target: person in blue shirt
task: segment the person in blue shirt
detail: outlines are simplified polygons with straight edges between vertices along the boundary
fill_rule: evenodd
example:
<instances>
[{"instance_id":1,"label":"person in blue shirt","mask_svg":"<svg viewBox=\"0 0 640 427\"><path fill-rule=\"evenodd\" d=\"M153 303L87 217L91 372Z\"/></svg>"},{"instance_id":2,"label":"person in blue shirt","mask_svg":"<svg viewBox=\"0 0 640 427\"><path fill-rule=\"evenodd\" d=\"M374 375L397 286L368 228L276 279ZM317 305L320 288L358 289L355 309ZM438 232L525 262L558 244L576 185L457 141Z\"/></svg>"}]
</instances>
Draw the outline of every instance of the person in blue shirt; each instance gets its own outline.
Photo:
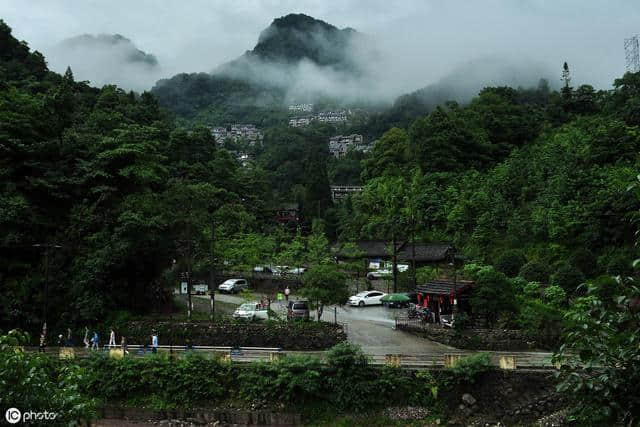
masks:
<instances>
[{"instance_id":1,"label":"person in blue shirt","mask_svg":"<svg viewBox=\"0 0 640 427\"><path fill-rule=\"evenodd\" d=\"M95 330L91 339L92 346L91 348L95 350L97 350L99 346L99 337L97 332Z\"/></svg>"}]
</instances>

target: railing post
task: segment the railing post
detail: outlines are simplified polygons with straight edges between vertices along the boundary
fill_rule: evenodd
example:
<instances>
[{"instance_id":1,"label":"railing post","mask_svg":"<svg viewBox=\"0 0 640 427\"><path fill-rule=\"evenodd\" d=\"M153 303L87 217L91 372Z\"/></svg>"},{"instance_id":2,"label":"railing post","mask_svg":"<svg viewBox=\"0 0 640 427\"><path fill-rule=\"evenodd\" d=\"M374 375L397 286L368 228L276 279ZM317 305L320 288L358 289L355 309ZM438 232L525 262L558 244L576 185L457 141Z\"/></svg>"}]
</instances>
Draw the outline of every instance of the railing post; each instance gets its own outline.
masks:
<instances>
[{"instance_id":1,"label":"railing post","mask_svg":"<svg viewBox=\"0 0 640 427\"><path fill-rule=\"evenodd\" d=\"M511 355L500 355L499 358L499 365L500 369L507 370L515 370L517 366L516 364L516 360L515 356Z\"/></svg>"}]
</instances>

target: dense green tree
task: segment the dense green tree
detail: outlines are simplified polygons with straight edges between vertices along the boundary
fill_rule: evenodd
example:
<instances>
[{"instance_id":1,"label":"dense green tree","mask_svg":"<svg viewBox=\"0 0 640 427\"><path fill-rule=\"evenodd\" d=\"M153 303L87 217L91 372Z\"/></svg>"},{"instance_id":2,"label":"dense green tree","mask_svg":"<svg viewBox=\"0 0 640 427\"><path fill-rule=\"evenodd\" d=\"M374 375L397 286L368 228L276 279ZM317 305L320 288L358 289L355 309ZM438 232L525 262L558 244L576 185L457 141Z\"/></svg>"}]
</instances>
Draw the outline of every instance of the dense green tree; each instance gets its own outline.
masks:
<instances>
[{"instance_id":1,"label":"dense green tree","mask_svg":"<svg viewBox=\"0 0 640 427\"><path fill-rule=\"evenodd\" d=\"M326 263L313 265L303 276L303 285L299 293L310 301L316 306L318 315L318 321L320 321L325 306L332 304L343 304L349 296L349 292L345 282L345 277L343 273L338 270L338 266L333 263Z\"/></svg>"},{"instance_id":2,"label":"dense green tree","mask_svg":"<svg viewBox=\"0 0 640 427\"><path fill-rule=\"evenodd\" d=\"M526 258L522 252L518 250L507 250L500 255L495 264L496 269L504 274L509 277L513 277L517 276L521 268L526 262Z\"/></svg>"},{"instance_id":3,"label":"dense green tree","mask_svg":"<svg viewBox=\"0 0 640 427\"><path fill-rule=\"evenodd\" d=\"M568 295L574 293L578 286L584 282L584 275L579 270L568 263L563 262L551 276L551 284L558 286L565 290Z\"/></svg>"},{"instance_id":4,"label":"dense green tree","mask_svg":"<svg viewBox=\"0 0 640 427\"><path fill-rule=\"evenodd\" d=\"M522 266L519 272L519 276L530 282L548 283L550 273L547 265L541 262L537 261L530 261Z\"/></svg>"},{"instance_id":5,"label":"dense green tree","mask_svg":"<svg viewBox=\"0 0 640 427\"><path fill-rule=\"evenodd\" d=\"M397 128L392 128L385 133L374 145L370 155L362 161L362 179L365 181L378 177L388 175L396 176L403 173L407 166L409 155L408 135L405 130Z\"/></svg>"},{"instance_id":6,"label":"dense green tree","mask_svg":"<svg viewBox=\"0 0 640 427\"><path fill-rule=\"evenodd\" d=\"M492 268L493 267L482 267L472 273L475 283L473 295L471 301L474 311L485 316L487 326L494 326L501 315L506 314L511 314L517 311L515 291L512 282L506 278L506 276Z\"/></svg>"},{"instance_id":7,"label":"dense green tree","mask_svg":"<svg viewBox=\"0 0 640 427\"><path fill-rule=\"evenodd\" d=\"M640 362L640 347L638 329L640 322L640 313L637 302L640 297L640 290L635 282L622 279L613 285L608 281L595 281L587 284L585 295L572 303L565 317L566 328L562 339L563 343L555 357L556 361L562 365L559 375L561 381L558 391L571 394L572 416L582 425L600 425L620 423L627 425L637 425L640 411Z\"/></svg>"}]
</instances>

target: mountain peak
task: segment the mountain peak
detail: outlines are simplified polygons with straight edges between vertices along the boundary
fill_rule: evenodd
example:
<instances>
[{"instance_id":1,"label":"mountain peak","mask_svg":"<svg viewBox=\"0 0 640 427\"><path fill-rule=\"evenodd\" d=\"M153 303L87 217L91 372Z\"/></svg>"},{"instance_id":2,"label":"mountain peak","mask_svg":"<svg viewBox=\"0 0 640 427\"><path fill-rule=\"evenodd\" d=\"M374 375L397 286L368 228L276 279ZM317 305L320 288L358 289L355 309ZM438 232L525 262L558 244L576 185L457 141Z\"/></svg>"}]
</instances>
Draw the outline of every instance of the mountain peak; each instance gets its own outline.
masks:
<instances>
[{"instance_id":1,"label":"mountain peak","mask_svg":"<svg viewBox=\"0 0 640 427\"><path fill-rule=\"evenodd\" d=\"M348 61L348 55L349 45L357 32L350 28L341 30L332 25L304 14L291 14L274 19L270 26L261 32L258 42L250 54L264 60L283 62L296 62L303 59L307 59L321 66L330 65L342 66Z\"/></svg>"}]
</instances>

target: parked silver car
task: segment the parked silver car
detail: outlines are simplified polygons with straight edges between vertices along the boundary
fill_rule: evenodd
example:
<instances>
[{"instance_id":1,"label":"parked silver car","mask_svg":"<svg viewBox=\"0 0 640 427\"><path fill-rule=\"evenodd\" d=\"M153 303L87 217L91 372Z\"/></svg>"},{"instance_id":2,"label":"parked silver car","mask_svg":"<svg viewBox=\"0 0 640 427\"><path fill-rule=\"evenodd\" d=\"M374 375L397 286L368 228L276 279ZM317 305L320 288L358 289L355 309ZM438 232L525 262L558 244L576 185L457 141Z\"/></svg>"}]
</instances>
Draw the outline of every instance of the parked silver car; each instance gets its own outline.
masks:
<instances>
[{"instance_id":1,"label":"parked silver car","mask_svg":"<svg viewBox=\"0 0 640 427\"><path fill-rule=\"evenodd\" d=\"M248 289L248 283L246 279L236 278L232 279L229 279L222 283L218 288L219 292L224 293L235 293L239 292L244 289Z\"/></svg>"}]
</instances>

